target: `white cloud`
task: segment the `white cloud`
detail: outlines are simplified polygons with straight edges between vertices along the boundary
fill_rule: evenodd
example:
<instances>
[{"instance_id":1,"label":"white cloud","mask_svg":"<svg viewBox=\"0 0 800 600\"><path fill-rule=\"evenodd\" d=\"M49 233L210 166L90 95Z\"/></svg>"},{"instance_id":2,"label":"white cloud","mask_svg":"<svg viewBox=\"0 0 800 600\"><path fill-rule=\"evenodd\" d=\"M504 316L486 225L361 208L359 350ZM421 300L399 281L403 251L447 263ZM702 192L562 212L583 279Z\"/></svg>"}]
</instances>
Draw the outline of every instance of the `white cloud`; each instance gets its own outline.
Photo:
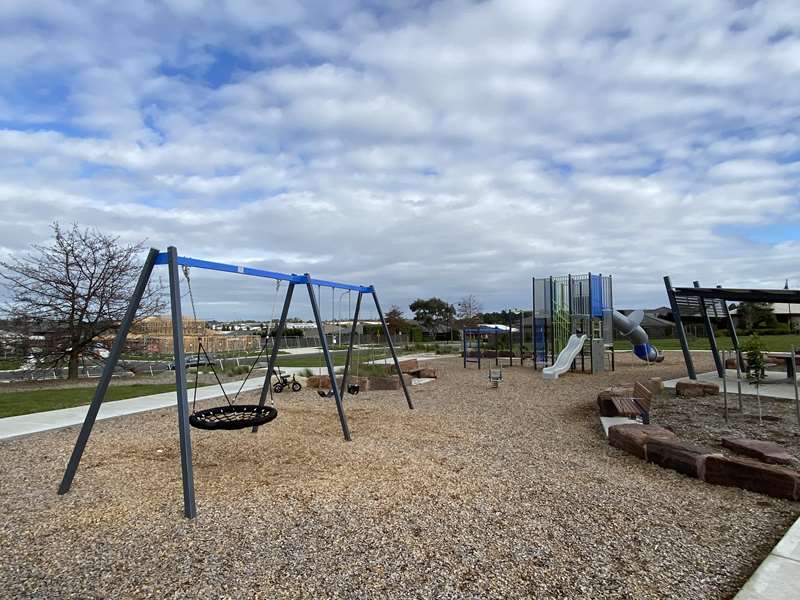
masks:
<instances>
[{"instance_id":1,"label":"white cloud","mask_svg":"<svg viewBox=\"0 0 800 600\"><path fill-rule=\"evenodd\" d=\"M757 2L741 7L726 1L644 4L622 0L591 4L444 1L427 4L397 2L379 11L357 3L170 2L97 6L51 1L46 11L31 11L29 3L4 3L2 9L4 81L0 82L0 238L5 252L17 252L47 236L50 220L77 221L162 247L171 243L190 255L377 284L387 305L434 293L454 301L466 293L478 294L487 308L527 304L530 276L585 271L614 273L617 305L663 304L662 274L671 273L675 282L778 286L786 276L800 284L797 235L786 238L786 227L798 223L800 67L797 35L784 28L800 17L796 2ZM263 300L263 287L211 277L198 285L208 298L244 315Z\"/></svg>"}]
</instances>

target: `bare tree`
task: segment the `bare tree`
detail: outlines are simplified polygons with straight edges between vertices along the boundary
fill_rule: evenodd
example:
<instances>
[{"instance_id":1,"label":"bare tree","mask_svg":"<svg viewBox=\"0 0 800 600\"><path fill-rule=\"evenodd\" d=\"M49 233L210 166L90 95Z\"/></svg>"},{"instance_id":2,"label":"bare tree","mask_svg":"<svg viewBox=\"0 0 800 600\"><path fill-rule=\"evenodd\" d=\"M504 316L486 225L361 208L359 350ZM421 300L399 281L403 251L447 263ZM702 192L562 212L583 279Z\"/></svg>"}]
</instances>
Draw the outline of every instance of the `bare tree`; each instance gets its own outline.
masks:
<instances>
[{"instance_id":1,"label":"bare tree","mask_svg":"<svg viewBox=\"0 0 800 600\"><path fill-rule=\"evenodd\" d=\"M456 305L456 316L470 326L476 324L479 319L482 308L481 304L475 295L470 294L458 301Z\"/></svg>"},{"instance_id":2,"label":"bare tree","mask_svg":"<svg viewBox=\"0 0 800 600\"><path fill-rule=\"evenodd\" d=\"M38 348L35 358L44 365L58 367L68 365L68 379L77 379L81 356L96 353L98 338L114 330L124 315L141 269L139 257L144 249L143 243L128 245L119 244L119 239L92 229L81 230L76 223L66 231L55 222L52 226L54 238L52 245L32 245L29 253L9 262L0 262L0 276L10 291L10 300L7 307L8 313L30 332L36 331L43 340L35 344ZM137 314L137 320L160 313L164 309L160 285L148 286Z\"/></svg>"}]
</instances>

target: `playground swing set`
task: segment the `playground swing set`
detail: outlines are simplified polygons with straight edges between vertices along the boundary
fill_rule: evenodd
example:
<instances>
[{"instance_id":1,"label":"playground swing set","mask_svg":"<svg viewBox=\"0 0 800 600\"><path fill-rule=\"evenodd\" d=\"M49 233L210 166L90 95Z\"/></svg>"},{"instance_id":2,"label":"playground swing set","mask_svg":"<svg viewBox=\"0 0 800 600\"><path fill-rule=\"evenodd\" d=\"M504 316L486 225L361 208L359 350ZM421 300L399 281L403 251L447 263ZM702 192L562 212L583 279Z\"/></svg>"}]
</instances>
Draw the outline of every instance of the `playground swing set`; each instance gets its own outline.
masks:
<instances>
[{"instance_id":1,"label":"playground swing set","mask_svg":"<svg viewBox=\"0 0 800 600\"><path fill-rule=\"evenodd\" d=\"M179 438L181 460L184 516L194 518L197 514L193 474L190 426L207 430L237 430L250 429L254 434L259 427L273 421L278 415L273 396L272 375L275 371L279 349L295 287L302 284L306 287L319 336L322 353L331 385L330 395L334 397L341 428L346 442L352 439L343 406L341 390L346 389L354 337L351 332L341 389L337 386L334 366L325 335L318 302L313 289L314 285L358 292L352 330L356 329L363 294L372 296L409 410L414 408L411 398L400 369L399 363L374 286L364 286L312 278L308 273L302 275L282 273L179 256L175 247L171 246L164 252L150 250L117 333L58 490L59 495L66 494L70 489L81 459L137 311L155 266L167 264L168 268L177 401ZM190 268L205 269L271 279L288 283L278 326L275 330L265 378L258 404L244 405L236 404L239 395L266 348L266 343L250 366L245 379L231 399L212 365L212 371L221 389L225 404L202 410L196 410L197 377L190 413L187 389L187 365L184 347L179 268L182 267L188 286L193 315L197 318L189 273ZM198 339L198 363L201 352L212 363ZM270 405L266 402L269 393Z\"/></svg>"}]
</instances>

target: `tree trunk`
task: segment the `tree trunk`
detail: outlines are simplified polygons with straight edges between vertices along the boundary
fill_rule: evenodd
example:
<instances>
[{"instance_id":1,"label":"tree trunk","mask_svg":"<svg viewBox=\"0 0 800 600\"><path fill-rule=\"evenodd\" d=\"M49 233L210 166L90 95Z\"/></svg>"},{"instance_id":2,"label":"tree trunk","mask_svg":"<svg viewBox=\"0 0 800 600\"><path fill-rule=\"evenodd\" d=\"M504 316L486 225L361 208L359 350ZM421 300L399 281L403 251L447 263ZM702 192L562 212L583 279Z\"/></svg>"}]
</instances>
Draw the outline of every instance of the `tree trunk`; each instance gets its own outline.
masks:
<instances>
[{"instance_id":1,"label":"tree trunk","mask_svg":"<svg viewBox=\"0 0 800 600\"><path fill-rule=\"evenodd\" d=\"M68 372L68 380L77 380L79 375L79 362L80 354L78 350L74 350L69 353Z\"/></svg>"}]
</instances>

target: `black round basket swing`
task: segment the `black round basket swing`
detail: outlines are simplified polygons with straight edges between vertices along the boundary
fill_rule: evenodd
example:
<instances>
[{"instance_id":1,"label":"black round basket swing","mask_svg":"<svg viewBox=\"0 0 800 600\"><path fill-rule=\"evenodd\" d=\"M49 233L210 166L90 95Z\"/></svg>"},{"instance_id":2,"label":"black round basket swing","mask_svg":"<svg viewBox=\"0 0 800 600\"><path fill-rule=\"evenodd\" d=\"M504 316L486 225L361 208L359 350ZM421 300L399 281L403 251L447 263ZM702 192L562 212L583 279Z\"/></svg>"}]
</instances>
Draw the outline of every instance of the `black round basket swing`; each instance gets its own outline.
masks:
<instances>
[{"instance_id":1,"label":"black round basket swing","mask_svg":"<svg viewBox=\"0 0 800 600\"><path fill-rule=\"evenodd\" d=\"M190 425L198 429L211 430L237 430L266 424L273 420L277 417L277 410L274 406L242 405L231 404L226 406L219 406L193 412L189 418Z\"/></svg>"},{"instance_id":2,"label":"black round basket swing","mask_svg":"<svg viewBox=\"0 0 800 600\"><path fill-rule=\"evenodd\" d=\"M219 377L213 362L206 351L198 336L196 359L194 363L196 367L192 408L192 412L189 417L189 422L192 427L205 430L237 430L261 426L274 420L278 415L277 407L269 405L237 405L235 402L265 350L267 345L264 343L259 353L251 364L243 381L232 399L228 396ZM196 410L197 392L199 380L199 367L201 363L201 353L204 359L204 364L210 367L226 401L227 405L217 406L201 410ZM189 266L183 266L183 272L186 279L194 318L197 320L189 274ZM272 401L272 390L270 386L270 396Z\"/></svg>"}]
</instances>

